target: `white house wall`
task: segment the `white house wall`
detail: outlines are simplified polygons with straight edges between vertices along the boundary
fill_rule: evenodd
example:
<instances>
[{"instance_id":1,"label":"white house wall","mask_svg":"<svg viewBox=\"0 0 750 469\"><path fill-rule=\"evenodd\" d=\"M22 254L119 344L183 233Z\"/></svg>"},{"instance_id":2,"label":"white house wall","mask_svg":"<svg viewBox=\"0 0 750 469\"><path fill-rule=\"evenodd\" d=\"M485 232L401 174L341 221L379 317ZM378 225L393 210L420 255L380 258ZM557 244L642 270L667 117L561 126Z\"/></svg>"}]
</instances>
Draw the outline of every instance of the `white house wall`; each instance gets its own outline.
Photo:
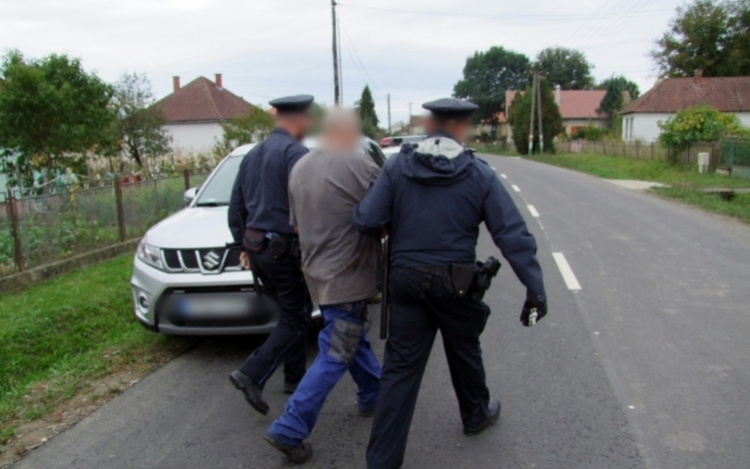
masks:
<instances>
[{"instance_id":1,"label":"white house wall","mask_svg":"<svg viewBox=\"0 0 750 469\"><path fill-rule=\"evenodd\" d=\"M188 123L184 124L170 124L163 126L173 138L172 147L175 151L180 151L186 153L200 153L209 152L214 145L216 140L220 140L223 135L223 130L218 123Z\"/></svg>"},{"instance_id":2,"label":"white house wall","mask_svg":"<svg viewBox=\"0 0 750 469\"><path fill-rule=\"evenodd\" d=\"M658 126L658 121L665 121L674 116L674 113L635 113L623 116L622 132L623 140L630 141L641 140L649 143L657 140L662 130ZM750 127L750 112L742 112L736 114L743 126Z\"/></svg>"}]
</instances>

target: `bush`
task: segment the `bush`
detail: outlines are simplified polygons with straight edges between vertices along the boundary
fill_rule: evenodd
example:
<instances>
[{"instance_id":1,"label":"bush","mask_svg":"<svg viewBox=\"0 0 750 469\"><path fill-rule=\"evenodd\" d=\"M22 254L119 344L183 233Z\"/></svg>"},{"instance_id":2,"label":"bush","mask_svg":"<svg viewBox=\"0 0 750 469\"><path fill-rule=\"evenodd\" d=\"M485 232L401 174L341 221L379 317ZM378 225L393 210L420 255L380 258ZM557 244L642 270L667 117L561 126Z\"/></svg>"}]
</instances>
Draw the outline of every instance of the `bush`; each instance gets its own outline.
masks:
<instances>
[{"instance_id":1,"label":"bush","mask_svg":"<svg viewBox=\"0 0 750 469\"><path fill-rule=\"evenodd\" d=\"M599 141L610 135L611 131L607 128L595 126L586 126L578 129L572 136L573 139L584 139L590 141Z\"/></svg>"},{"instance_id":2,"label":"bush","mask_svg":"<svg viewBox=\"0 0 750 469\"><path fill-rule=\"evenodd\" d=\"M658 124L662 131L658 141L669 152L670 158L674 159L678 152L686 150L693 144L699 142L715 142L725 135L745 136L750 135L750 129L743 127L735 114L724 114L708 105L700 105L684 110L678 111L675 116L665 121L660 121Z\"/></svg>"}]
</instances>

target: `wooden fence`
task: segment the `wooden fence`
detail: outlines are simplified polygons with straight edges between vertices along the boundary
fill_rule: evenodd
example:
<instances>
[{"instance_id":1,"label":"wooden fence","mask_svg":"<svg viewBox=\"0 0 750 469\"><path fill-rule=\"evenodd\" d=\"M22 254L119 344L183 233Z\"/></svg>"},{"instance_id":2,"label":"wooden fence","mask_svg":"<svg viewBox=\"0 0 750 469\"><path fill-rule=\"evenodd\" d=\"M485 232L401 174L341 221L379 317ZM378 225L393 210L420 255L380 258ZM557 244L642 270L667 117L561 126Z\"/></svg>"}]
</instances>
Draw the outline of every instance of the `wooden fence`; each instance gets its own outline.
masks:
<instances>
[{"instance_id":1,"label":"wooden fence","mask_svg":"<svg viewBox=\"0 0 750 469\"><path fill-rule=\"evenodd\" d=\"M657 143L626 142L620 141L600 141L573 140L566 142L555 142L556 153L592 153L644 160L668 160L667 150ZM720 160L720 146L716 143L695 143L688 150L681 152L677 155L676 162L688 164L697 164L698 153L706 152L711 154L711 165L718 165Z\"/></svg>"}]
</instances>

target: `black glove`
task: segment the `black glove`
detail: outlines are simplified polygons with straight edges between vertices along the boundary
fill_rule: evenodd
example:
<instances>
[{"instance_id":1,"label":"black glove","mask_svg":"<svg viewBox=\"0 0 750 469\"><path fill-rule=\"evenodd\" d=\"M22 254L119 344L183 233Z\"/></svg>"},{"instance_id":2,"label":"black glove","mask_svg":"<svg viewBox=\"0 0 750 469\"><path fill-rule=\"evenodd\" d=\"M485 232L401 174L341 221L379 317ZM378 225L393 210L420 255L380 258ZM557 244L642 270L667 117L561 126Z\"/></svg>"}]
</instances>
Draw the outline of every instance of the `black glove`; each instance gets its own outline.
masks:
<instances>
[{"instance_id":1,"label":"black glove","mask_svg":"<svg viewBox=\"0 0 750 469\"><path fill-rule=\"evenodd\" d=\"M530 317L532 313L532 310L536 310L537 315L534 322L540 321L547 313L547 305L546 301L538 301L526 300L524 304L522 312L520 316L520 320L524 326L529 327L534 324L530 321Z\"/></svg>"}]
</instances>

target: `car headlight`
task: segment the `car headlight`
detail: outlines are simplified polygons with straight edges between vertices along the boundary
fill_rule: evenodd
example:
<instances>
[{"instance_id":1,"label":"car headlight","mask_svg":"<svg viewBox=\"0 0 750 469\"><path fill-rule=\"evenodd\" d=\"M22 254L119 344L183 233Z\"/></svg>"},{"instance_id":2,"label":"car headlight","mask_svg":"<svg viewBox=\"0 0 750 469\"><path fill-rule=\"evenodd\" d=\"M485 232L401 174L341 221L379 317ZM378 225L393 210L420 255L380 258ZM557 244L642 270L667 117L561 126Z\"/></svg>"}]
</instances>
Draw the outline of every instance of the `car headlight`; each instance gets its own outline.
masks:
<instances>
[{"instance_id":1,"label":"car headlight","mask_svg":"<svg viewBox=\"0 0 750 469\"><path fill-rule=\"evenodd\" d=\"M137 257L142 261L160 270L164 270L164 267L161 254L161 249L150 245L147 242L147 238L144 236L139 243L137 250Z\"/></svg>"}]
</instances>

